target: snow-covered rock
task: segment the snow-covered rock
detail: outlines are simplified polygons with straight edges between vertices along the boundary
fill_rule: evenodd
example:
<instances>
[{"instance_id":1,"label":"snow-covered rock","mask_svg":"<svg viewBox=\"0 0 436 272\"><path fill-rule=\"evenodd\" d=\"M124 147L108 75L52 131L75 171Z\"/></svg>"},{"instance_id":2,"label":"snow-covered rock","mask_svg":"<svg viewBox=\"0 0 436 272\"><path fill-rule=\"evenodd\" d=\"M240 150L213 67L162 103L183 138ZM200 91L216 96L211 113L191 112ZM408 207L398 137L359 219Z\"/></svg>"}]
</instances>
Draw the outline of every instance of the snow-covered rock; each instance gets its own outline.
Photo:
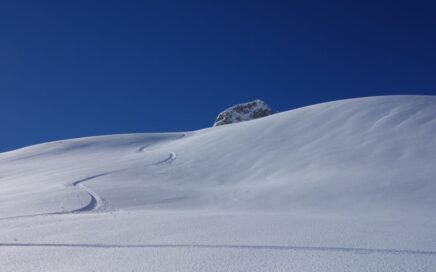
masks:
<instances>
[{"instance_id":1,"label":"snow-covered rock","mask_svg":"<svg viewBox=\"0 0 436 272\"><path fill-rule=\"evenodd\" d=\"M272 111L268 105L263 101L258 99L253 101L236 105L229 108L221 112L218 116L213 126L217 126L245 121L256 119L267 116L271 115Z\"/></svg>"}]
</instances>

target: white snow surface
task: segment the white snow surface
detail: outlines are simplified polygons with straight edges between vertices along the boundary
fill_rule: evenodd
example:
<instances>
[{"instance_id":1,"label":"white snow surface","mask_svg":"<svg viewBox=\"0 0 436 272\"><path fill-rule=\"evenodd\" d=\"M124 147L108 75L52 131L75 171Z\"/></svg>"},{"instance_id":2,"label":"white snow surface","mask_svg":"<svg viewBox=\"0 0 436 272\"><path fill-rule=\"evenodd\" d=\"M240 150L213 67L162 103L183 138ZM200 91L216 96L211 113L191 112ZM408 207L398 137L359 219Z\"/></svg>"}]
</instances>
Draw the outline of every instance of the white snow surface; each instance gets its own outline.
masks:
<instances>
[{"instance_id":1,"label":"white snow surface","mask_svg":"<svg viewBox=\"0 0 436 272\"><path fill-rule=\"evenodd\" d=\"M386 96L343 100L309 106L246 122L181 133L111 135L59 141L36 145L0 154L0 271L316 271L436 271L436 96Z\"/></svg>"}]
</instances>

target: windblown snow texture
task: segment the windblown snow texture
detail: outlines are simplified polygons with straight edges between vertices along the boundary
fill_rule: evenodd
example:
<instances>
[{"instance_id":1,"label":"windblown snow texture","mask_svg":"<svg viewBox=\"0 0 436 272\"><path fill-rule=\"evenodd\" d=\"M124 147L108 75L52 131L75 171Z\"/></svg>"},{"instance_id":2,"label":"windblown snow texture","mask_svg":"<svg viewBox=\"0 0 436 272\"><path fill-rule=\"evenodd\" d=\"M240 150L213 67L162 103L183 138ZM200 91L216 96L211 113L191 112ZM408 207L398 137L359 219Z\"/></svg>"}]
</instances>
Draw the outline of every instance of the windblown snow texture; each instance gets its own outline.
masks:
<instances>
[{"instance_id":1,"label":"windblown snow texture","mask_svg":"<svg viewBox=\"0 0 436 272\"><path fill-rule=\"evenodd\" d=\"M197 131L178 133L112 135L59 141L36 145L0 154L0 271L304 271L433 271L436 266L436 174L436 96L390 96L344 100L314 105L228 126L218 126Z\"/></svg>"}]
</instances>

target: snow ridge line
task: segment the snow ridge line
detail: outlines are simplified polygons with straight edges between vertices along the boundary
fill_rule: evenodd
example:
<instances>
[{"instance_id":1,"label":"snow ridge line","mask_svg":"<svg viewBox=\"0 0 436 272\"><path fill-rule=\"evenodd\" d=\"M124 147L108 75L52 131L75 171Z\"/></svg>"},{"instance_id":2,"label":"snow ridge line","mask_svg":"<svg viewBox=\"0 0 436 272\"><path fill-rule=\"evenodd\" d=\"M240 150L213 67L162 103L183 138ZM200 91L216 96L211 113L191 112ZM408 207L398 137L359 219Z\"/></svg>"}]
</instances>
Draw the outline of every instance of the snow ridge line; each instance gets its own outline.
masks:
<instances>
[{"instance_id":1,"label":"snow ridge line","mask_svg":"<svg viewBox=\"0 0 436 272\"><path fill-rule=\"evenodd\" d=\"M269 245L241 245L197 244L135 244L131 245L121 244L76 244L60 243L56 244L44 243L0 243L0 247L61 247L84 248L156 248L154 249L163 248L188 248L211 249L236 249L259 250L277 250L300 251L316 251L339 252L343 252L355 254L372 254L377 253L381 254L420 255L425 255L436 256L436 251L417 250L397 249L380 249L343 247L301 246L291 246Z\"/></svg>"}]
</instances>

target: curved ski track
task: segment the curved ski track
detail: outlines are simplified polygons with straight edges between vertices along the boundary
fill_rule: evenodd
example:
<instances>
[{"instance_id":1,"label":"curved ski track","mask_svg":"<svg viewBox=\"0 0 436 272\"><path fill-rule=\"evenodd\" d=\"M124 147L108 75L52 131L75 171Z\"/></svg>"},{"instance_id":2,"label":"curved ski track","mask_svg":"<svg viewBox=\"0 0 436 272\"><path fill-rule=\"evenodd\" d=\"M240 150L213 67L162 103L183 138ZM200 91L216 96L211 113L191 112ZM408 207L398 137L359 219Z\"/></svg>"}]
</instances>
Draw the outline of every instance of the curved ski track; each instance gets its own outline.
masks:
<instances>
[{"instance_id":1,"label":"curved ski track","mask_svg":"<svg viewBox=\"0 0 436 272\"><path fill-rule=\"evenodd\" d=\"M85 212L96 211L104 207L104 200L97 194L83 185L83 182L91 180L108 174L110 173L103 173L96 175L92 176L73 182L71 185L78 188L82 191L84 191L89 194L90 198L91 198L90 202L86 205L80 208L71 210L55 212L41 213L40 214L26 215L10 217L0 218L0 220L16 219L23 218L28 218L40 216L58 215L69 214L73 214L81 212Z\"/></svg>"},{"instance_id":2,"label":"curved ski track","mask_svg":"<svg viewBox=\"0 0 436 272\"><path fill-rule=\"evenodd\" d=\"M157 165L166 163L170 163L175 160L177 156L175 152L169 152L169 153L168 157L163 160L162 160L158 162L154 163L154 165Z\"/></svg>"},{"instance_id":3,"label":"curved ski track","mask_svg":"<svg viewBox=\"0 0 436 272\"><path fill-rule=\"evenodd\" d=\"M90 180L95 179L108 174L112 172L103 173L87 177L76 181L72 183L72 186L76 187L82 191L88 193L91 199L88 204L80 208L72 210L55 212L42 213L38 214L9 217L0 218L0 220L16 219L23 218L27 218L39 216L59 215L68 214L72 214L82 212L88 212L102 210L105 206L105 201L98 194L86 187L83 183ZM170 151L168 157L160 161L153 164L153 165L157 165L166 163L170 163L175 160L177 156L175 152ZM150 151L146 149L153 144L149 144L139 148L138 151L143 152ZM174 140L180 139L186 136L186 133L182 133L176 138Z\"/></svg>"},{"instance_id":4,"label":"curved ski track","mask_svg":"<svg viewBox=\"0 0 436 272\"><path fill-rule=\"evenodd\" d=\"M174 161L177 157L177 155L175 152L171 151L167 152L169 153L168 157L164 159L153 164L154 165L158 165L166 163L170 163ZM138 149L138 152L151 152L154 150L148 150L149 147L153 145L154 144L150 144L143 146ZM187 133L183 133L179 135L180 136L174 139L175 140L177 140L186 137Z\"/></svg>"},{"instance_id":5,"label":"curved ski track","mask_svg":"<svg viewBox=\"0 0 436 272\"><path fill-rule=\"evenodd\" d=\"M104 201L98 194L91 190L87 188L83 185L83 182L103 176L108 174L109 173L105 173L96 175L80 180L79 180L71 184L75 186L80 189L87 192L91 198L91 200L87 205L83 207L69 212L70 213L74 213L88 211L96 211L100 209L104 206Z\"/></svg>"}]
</instances>

